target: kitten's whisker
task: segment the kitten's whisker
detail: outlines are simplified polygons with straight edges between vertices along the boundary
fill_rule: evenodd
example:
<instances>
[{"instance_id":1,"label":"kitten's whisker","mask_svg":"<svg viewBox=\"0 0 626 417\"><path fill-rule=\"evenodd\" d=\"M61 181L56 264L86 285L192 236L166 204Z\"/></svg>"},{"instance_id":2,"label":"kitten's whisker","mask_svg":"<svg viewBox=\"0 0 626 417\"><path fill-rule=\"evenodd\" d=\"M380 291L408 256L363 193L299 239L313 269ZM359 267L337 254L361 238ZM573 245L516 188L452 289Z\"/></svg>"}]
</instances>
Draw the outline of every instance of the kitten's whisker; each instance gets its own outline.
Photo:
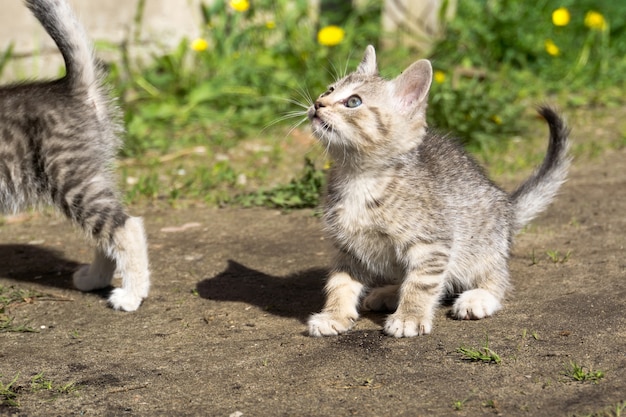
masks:
<instances>
[{"instance_id":1,"label":"kitten's whisker","mask_svg":"<svg viewBox=\"0 0 626 417\"><path fill-rule=\"evenodd\" d=\"M333 77L334 81L335 82L340 79L343 78L343 74L342 74L340 69L331 61L329 59L329 62L332 68L333 72L331 75Z\"/></svg>"},{"instance_id":2,"label":"kitten's whisker","mask_svg":"<svg viewBox=\"0 0 626 417\"><path fill-rule=\"evenodd\" d=\"M305 117L300 120L300 121L293 125L287 133L286 136L292 135L290 134L299 127L305 122L309 119L306 117Z\"/></svg>"},{"instance_id":3,"label":"kitten's whisker","mask_svg":"<svg viewBox=\"0 0 626 417\"><path fill-rule=\"evenodd\" d=\"M299 96L301 100L294 100L301 104L299 105L305 104L308 106L313 105L314 101L311 97L311 96L307 89L303 86L299 84L295 91Z\"/></svg>"},{"instance_id":4,"label":"kitten's whisker","mask_svg":"<svg viewBox=\"0 0 626 417\"><path fill-rule=\"evenodd\" d=\"M294 104L300 107L308 110L308 108L312 105L307 103L306 103L293 99L287 99L286 101L292 104Z\"/></svg>"},{"instance_id":5,"label":"kitten's whisker","mask_svg":"<svg viewBox=\"0 0 626 417\"><path fill-rule=\"evenodd\" d=\"M332 77L333 81L333 83L339 80L339 79L335 70L334 66L330 60L329 61L330 66L331 64L332 69L326 66L325 68L324 66L325 71Z\"/></svg>"},{"instance_id":6,"label":"kitten's whisker","mask_svg":"<svg viewBox=\"0 0 626 417\"><path fill-rule=\"evenodd\" d=\"M307 112L302 110L295 110L297 111L292 111L285 114L273 120L263 127L262 131L264 131L269 128L279 123L296 117L300 117L305 116L302 121L298 123L298 125L302 124L302 122L306 120L306 116Z\"/></svg>"},{"instance_id":7,"label":"kitten's whisker","mask_svg":"<svg viewBox=\"0 0 626 417\"><path fill-rule=\"evenodd\" d=\"M343 73L341 74L341 78L343 78L348 74L349 66L350 61L353 54L354 50L351 50L346 60L345 65L343 69Z\"/></svg>"},{"instance_id":8,"label":"kitten's whisker","mask_svg":"<svg viewBox=\"0 0 626 417\"><path fill-rule=\"evenodd\" d=\"M298 100L292 98L288 98L276 96L264 96L261 98L277 101L286 102L297 105L297 106L308 109L309 105Z\"/></svg>"}]
</instances>

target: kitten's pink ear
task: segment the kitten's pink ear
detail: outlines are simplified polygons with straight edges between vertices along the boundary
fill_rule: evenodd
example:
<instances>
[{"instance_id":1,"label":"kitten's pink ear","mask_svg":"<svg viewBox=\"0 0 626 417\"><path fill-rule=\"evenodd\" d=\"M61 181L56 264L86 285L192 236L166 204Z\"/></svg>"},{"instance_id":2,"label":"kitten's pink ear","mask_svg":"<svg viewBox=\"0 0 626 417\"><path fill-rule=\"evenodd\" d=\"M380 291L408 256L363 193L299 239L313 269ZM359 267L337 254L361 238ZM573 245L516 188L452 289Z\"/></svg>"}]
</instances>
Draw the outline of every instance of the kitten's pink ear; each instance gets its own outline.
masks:
<instances>
[{"instance_id":1,"label":"kitten's pink ear","mask_svg":"<svg viewBox=\"0 0 626 417\"><path fill-rule=\"evenodd\" d=\"M362 60L357 68L356 72L366 75L377 75L378 73L377 65L376 60L376 55L374 47L372 45L368 45L365 50L364 56Z\"/></svg>"},{"instance_id":2,"label":"kitten's pink ear","mask_svg":"<svg viewBox=\"0 0 626 417\"><path fill-rule=\"evenodd\" d=\"M400 75L394 81L395 89L397 96L401 99L403 107L408 108L414 108L423 105L427 99L432 80L432 67L430 61L423 59L414 63L410 66Z\"/></svg>"}]
</instances>

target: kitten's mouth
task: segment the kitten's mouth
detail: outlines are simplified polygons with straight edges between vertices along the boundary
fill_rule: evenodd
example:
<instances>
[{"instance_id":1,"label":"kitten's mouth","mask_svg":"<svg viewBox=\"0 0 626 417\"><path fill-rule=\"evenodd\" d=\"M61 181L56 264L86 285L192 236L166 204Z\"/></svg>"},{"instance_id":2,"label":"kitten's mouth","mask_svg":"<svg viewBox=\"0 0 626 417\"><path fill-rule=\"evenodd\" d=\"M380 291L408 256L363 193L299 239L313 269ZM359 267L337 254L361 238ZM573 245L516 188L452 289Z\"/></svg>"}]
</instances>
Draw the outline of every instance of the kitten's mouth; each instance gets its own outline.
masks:
<instances>
[{"instance_id":1,"label":"kitten's mouth","mask_svg":"<svg viewBox=\"0 0 626 417\"><path fill-rule=\"evenodd\" d=\"M321 118L318 114L317 109L313 106L311 107L310 107L307 113L307 116L314 128L320 129L322 130L326 130L330 128L330 125Z\"/></svg>"}]
</instances>

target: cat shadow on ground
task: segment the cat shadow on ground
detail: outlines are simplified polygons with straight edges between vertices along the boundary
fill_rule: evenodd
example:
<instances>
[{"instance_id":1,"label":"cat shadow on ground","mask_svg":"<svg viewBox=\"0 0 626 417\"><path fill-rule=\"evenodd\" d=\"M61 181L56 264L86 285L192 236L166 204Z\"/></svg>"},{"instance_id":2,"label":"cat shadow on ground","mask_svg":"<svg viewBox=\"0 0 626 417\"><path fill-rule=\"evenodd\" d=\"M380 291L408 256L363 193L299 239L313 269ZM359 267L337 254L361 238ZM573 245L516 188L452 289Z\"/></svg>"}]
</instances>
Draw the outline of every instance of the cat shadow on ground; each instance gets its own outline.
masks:
<instances>
[{"instance_id":1,"label":"cat shadow on ground","mask_svg":"<svg viewBox=\"0 0 626 417\"><path fill-rule=\"evenodd\" d=\"M32 283L64 289L74 289L72 281L72 274L82 265L74 261L66 259L60 251L35 245L19 244L1 244L0 249L0 277L17 281L23 283ZM111 288L93 292L105 298L109 295Z\"/></svg>"},{"instance_id":2,"label":"cat shadow on ground","mask_svg":"<svg viewBox=\"0 0 626 417\"><path fill-rule=\"evenodd\" d=\"M273 276L248 267L230 259L227 268L214 277L205 279L197 283L196 289L202 298L220 301L235 301L257 306L272 314L285 317L295 317L304 323L310 314L321 310L324 302L323 287L328 271L322 268L316 268L295 272L287 276Z\"/></svg>"}]
</instances>

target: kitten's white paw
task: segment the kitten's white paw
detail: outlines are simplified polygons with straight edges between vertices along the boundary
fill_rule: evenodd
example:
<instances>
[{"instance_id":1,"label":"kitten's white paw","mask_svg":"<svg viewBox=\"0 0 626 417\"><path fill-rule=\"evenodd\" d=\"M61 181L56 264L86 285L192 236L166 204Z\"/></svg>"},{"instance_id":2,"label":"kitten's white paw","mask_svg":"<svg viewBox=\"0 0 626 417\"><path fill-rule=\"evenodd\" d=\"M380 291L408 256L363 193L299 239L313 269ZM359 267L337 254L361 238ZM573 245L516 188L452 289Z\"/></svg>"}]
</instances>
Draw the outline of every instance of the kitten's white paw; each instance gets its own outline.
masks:
<instances>
[{"instance_id":1,"label":"kitten's white paw","mask_svg":"<svg viewBox=\"0 0 626 417\"><path fill-rule=\"evenodd\" d=\"M399 300L398 293L398 286L391 286L381 287L372 289L362 302L363 309L371 311L395 311L397 308Z\"/></svg>"},{"instance_id":2,"label":"kitten's white paw","mask_svg":"<svg viewBox=\"0 0 626 417\"><path fill-rule=\"evenodd\" d=\"M322 313L318 313L311 316L308 321L308 325L309 335L314 337L327 336L332 336L347 332L354 324L356 318L346 317L340 317L331 313L323 312Z\"/></svg>"},{"instance_id":3,"label":"kitten's white paw","mask_svg":"<svg viewBox=\"0 0 626 417\"><path fill-rule=\"evenodd\" d=\"M73 284L78 290L86 292L104 288L110 285L111 277L96 273L95 274L91 265L83 265L73 273Z\"/></svg>"},{"instance_id":4,"label":"kitten's white paw","mask_svg":"<svg viewBox=\"0 0 626 417\"><path fill-rule=\"evenodd\" d=\"M395 337L411 337L429 334L432 328L432 320L425 318L420 318L415 315L409 315L396 312L388 317L385 323L384 330L386 334Z\"/></svg>"},{"instance_id":5,"label":"kitten's white paw","mask_svg":"<svg viewBox=\"0 0 626 417\"><path fill-rule=\"evenodd\" d=\"M108 300L109 303L113 309L126 311L128 312L137 310L141 304L143 297L137 295L133 293L122 288L115 288L112 292Z\"/></svg>"},{"instance_id":6,"label":"kitten's white paw","mask_svg":"<svg viewBox=\"0 0 626 417\"><path fill-rule=\"evenodd\" d=\"M453 316L458 319L463 319L467 320L472 319L481 319L491 315L501 308L501 303L495 296L486 290L482 289L474 289L462 293L453 305L452 312Z\"/></svg>"}]
</instances>

